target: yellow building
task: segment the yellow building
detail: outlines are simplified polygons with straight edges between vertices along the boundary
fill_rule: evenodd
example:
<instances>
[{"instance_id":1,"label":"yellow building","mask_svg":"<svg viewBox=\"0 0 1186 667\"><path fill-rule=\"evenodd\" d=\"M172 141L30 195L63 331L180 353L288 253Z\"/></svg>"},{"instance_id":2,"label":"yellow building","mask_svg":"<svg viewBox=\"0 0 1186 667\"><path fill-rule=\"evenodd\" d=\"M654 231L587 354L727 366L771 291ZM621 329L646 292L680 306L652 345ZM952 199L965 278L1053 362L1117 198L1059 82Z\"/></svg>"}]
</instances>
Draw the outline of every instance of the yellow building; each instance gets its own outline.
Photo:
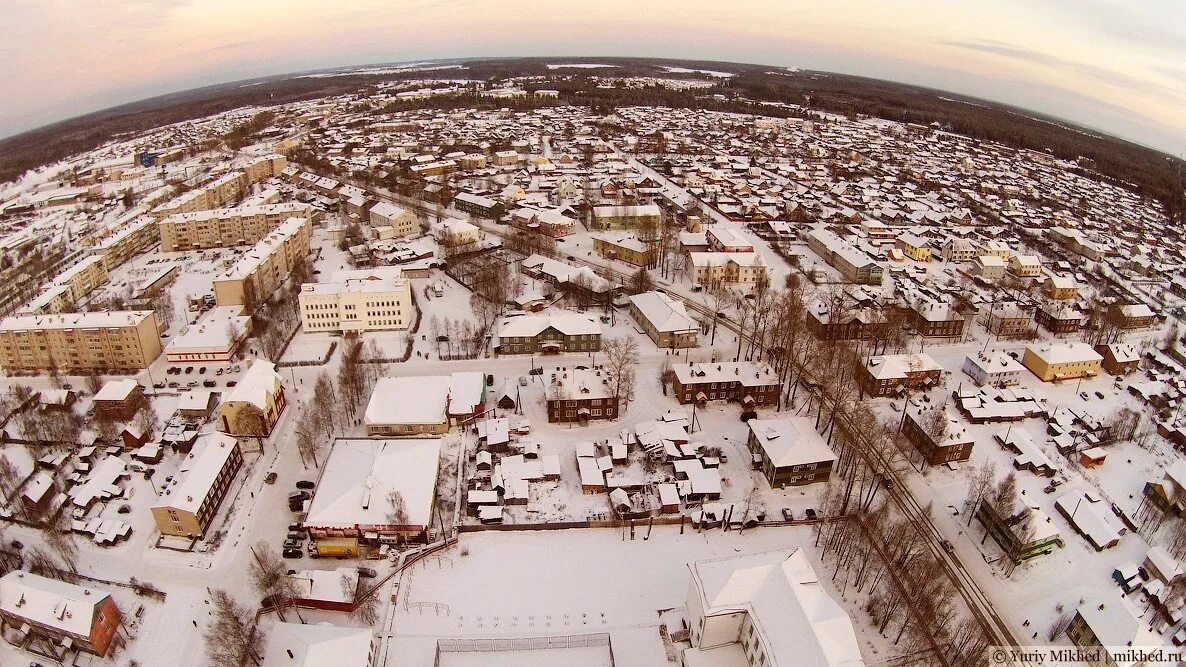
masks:
<instances>
[{"instance_id":1,"label":"yellow building","mask_svg":"<svg viewBox=\"0 0 1186 667\"><path fill-rule=\"evenodd\" d=\"M110 271L117 267L152 245L159 237L157 230L156 220L150 216L144 216L119 229L114 233L101 241L92 248L92 253L102 258L106 270Z\"/></svg>"},{"instance_id":2,"label":"yellow building","mask_svg":"<svg viewBox=\"0 0 1186 667\"><path fill-rule=\"evenodd\" d=\"M1031 255L1012 255L1009 260L1009 271L1018 277L1027 278L1037 277L1041 275L1041 263L1037 256Z\"/></svg>"},{"instance_id":3,"label":"yellow building","mask_svg":"<svg viewBox=\"0 0 1186 667\"><path fill-rule=\"evenodd\" d=\"M687 266L686 270L689 278L693 283L702 285L723 284L753 284L763 280L768 280L768 269L760 253L708 252L693 252L688 254Z\"/></svg>"},{"instance_id":4,"label":"yellow building","mask_svg":"<svg viewBox=\"0 0 1186 667\"><path fill-rule=\"evenodd\" d=\"M897 241L899 246L903 251L905 255L916 261L923 262L929 262L932 258L932 253L928 241L915 235L906 233L898 236Z\"/></svg>"},{"instance_id":5,"label":"yellow building","mask_svg":"<svg viewBox=\"0 0 1186 667\"><path fill-rule=\"evenodd\" d=\"M287 219L294 217L310 217L311 205L300 203L277 203L224 209L217 209L175 214L161 220L158 224L162 252L196 249L205 249L255 243Z\"/></svg>"},{"instance_id":6,"label":"yellow building","mask_svg":"<svg viewBox=\"0 0 1186 667\"><path fill-rule=\"evenodd\" d=\"M273 293L289 274L296 262L306 260L309 250L310 222L308 218L289 218L260 241L223 274L213 279L213 290L217 305L245 305L250 309Z\"/></svg>"},{"instance_id":7,"label":"yellow building","mask_svg":"<svg viewBox=\"0 0 1186 667\"><path fill-rule=\"evenodd\" d=\"M635 228L650 226L656 229L661 223L661 210L657 204L646 204L644 205L609 205L593 206L592 211L592 228L601 230Z\"/></svg>"},{"instance_id":8,"label":"yellow building","mask_svg":"<svg viewBox=\"0 0 1186 667\"><path fill-rule=\"evenodd\" d=\"M162 352L155 314L151 311L116 311L46 315L23 315L8 317L0 322L0 362L8 373L40 372L51 368L74 373L137 371L146 368Z\"/></svg>"},{"instance_id":9,"label":"yellow building","mask_svg":"<svg viewBox=\"0 0 1186 667\"><path fill-rule=\"evenodd\" d=\"M595 252L604 257L620 260L639 267L651 267L656 262L658 253L657 248L640 240L633 235L609 233L608 234L593 235L593 243Z\"/></svg>"},{"instance_id":10,"label":"yellow building","mask_svg":"<svg viewBox=\"0 0 1186 667\"><path fill-rule=\"evenodd\" d=\"M101 257L90 256L57 276L54 280L54 284L65 286L69 291L71 300L76 303L85 298L88 294L106 281L108 276L108 271Z\"/></svg>"},{"instance_id":11,"label":"yellow building","mask_svg":"<svg viewBox=\"0 0 1186 667\"><path fill-rule=\"evenodd\" d=\"M203 537L221 502L226 495L236 474L243 462L241 450L235 438L221 433L211 433L198 440L182 464L182 470L186 471L177 485L170 488L161 497L161 504L150 508L159 531L163 535L197 538Z\"/></svg>"},{"instance_id":12,"label":"yellow building","mask_svg":"<svg viewBox=\"0 0 1186 667\"><path fill-rule=\"evenodd\" d=\"M1021 363L1041 380L1047 382L1096 376L1100 371L1103 359L1092 347L1082 342L1064 343L1045 342L1035 345L1027 346Z\"/></svg>"},{"instance_id":13,"label":"yellow building","mask_svg":"<svg viewBox=\"0 0 1186 667\"><path fill-rule=\"evenodd\" d=\"M419 220L415 214L408 210L389 202L380 202L372 207L369 212L369 219L372 227L391 227L394 231L392 236L404 237L417 235L420 231Z\"/></svg>"},{"instance_id":14,"label":"yellow building","mask_svg":"<svg viewBox=\"0 0 1186 667\"><path fill-rule=\"evenodd\" d=\"M219 408L218 427L220 431L234 436L263 437L269 435L286 406L286 398L280 375L276 372L274 363L264 360L256 360L233 389Z\"/></svg>"},{"instance_id":15,"label":"yellow building","mask_svg":"<svg viewBox=\"0 0 1186 667\"><path fill-rule=\"evenodd\" d=\"M1048 280L1045 287L1045 291L1048 297L1054 300L1071 300L1076 298L1078 290L1074 277L1055 275Z\"/></svg>"},{"instance_id":16,"label":"yellow building","mask_svg":"<svg viewBox=\"0 0 1186 667\"><path fill-rule=\"evenodd\" d=\"M407 329L412 322L414 309L409 281L401 276L398 268L382 267L372 271L349 271L335 283L304 283L298 298L303 326L306 332L357 332Z\"/></svg>"},{"instance_id":17,"label":"yellow building","mask_svg":"<svg viewBox=\"0 0 1186 667\"><path fill-rule=\"evenodd\" d=\"M153 214L161 216L205 210L231 204L244 196L250 184L242 171L233 171L203 186L186 192L153 210Z\"/></svg>"}]
</instances>

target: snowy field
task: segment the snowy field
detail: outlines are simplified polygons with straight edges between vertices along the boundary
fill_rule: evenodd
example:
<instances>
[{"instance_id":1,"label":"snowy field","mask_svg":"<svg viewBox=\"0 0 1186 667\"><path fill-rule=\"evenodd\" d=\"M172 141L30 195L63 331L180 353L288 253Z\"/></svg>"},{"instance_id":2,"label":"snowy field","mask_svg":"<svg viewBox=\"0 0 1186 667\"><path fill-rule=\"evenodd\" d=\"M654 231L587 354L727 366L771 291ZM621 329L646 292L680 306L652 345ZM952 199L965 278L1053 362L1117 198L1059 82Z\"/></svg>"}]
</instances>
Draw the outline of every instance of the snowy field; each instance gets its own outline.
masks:
<instances>
[{"instance_id":1,"label":"snowy field","mask_svg":"<svg viewBox=\"0 0 1186 667\"><path fill-rule=\"evenodd\" d=\"M329 353L337 338L326 334L308 334L302 333L294 338L281 358L281 363L315 363L319 364L327 360Z\"/></svg>"}]
</instances>

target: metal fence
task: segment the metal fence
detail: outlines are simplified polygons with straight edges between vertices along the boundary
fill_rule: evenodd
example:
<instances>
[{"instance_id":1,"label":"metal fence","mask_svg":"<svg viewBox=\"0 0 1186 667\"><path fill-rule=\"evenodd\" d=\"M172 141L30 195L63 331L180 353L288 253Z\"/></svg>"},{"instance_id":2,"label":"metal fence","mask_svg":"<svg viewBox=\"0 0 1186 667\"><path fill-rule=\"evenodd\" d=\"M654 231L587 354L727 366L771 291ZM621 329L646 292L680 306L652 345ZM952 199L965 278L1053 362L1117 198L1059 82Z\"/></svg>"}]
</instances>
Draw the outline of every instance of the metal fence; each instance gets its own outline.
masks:
<instances>
[{"instance_id":1,"label":"metal fence","mask_svg":"<svg viewBox=\"0 0 1186 667\"><path fill-rule=\"evenodd\" d=\"M529 651L538 650L596 647L605 646L609 653L610 665L614 665L612 646L609 633L591 633L589 634L553 636L543 637L471 638L446 638L437 640L436 652L434 664L439 666L442 653Z\"/></svg>"}]
</instances>

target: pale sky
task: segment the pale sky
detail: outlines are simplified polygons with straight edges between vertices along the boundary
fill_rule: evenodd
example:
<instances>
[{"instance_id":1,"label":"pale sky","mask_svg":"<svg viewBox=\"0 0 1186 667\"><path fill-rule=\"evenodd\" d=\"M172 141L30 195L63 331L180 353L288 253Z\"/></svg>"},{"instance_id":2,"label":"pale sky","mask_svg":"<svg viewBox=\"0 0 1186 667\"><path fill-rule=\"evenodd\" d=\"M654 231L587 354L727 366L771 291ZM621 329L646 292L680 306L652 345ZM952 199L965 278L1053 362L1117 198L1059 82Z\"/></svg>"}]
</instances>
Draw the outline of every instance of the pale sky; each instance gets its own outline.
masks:
<instances>
[{"instance_id":1,"label":"pale sky","mask_svg":"<svg viewBox=\"0 0 1186 667\"><path fill-rule=\"evenodd\" d=\"M252 77L358 64L481 56L645 56L758 63L856 74L934 87L1034 109L1179 155L1186 153L1186 2L1179 0L1114 1L1110 0L827 0L732 0L725 2L626 0L191 0L0 0L0 137L54 121L164 93Z\"/></svg>"}]
</instances>

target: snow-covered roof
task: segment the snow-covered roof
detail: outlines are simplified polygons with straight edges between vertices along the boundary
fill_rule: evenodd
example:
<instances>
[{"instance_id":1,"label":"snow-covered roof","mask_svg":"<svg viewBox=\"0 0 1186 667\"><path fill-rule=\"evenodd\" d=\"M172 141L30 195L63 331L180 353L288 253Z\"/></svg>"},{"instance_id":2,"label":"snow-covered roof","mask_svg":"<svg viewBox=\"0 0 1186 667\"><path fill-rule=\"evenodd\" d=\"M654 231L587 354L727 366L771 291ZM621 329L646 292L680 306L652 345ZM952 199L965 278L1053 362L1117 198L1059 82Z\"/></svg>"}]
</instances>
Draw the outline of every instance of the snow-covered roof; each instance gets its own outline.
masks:
<instances>
[{"instance_id":1,"label":"snow-covered roof","mask_svg":"<svg viewBox=\"0 0 1186 667\"><path fill-rule=\"evenodd\" d=\"M716 363L693 363L676 365L673 369L679 382L684 385L718 382L738 382L744 386L765 386L779 384L779 378L768 364L754 362L720 362Z\"/></svg>"},{"instance_id":2,"label":"snow-covered roof","mask_svg":"<svg viewBox=\"0 0 1186 667\"><path fill-rule=\"evenodd\" d=\"M649 321L656 331L663 333L670 332L696 331L699 327L696 321L689 316L683 303L664 293L651 291L629 297L630 301L641 314Z\"/></svg>"},{"instance_id":3,"label":"snow-covered roof","mask_svg":"<svg viewBox=\"0 0 1186 667\"><path fill-rule=\"evenodd\" d=\"M356 526L379 526L391 524L389 493L397 490L404 498L408 526L427 526L431 520L436 486L441 442L436 438L419 439L339 439L334 442L304 523L308 526L352 528Z\"/></svg>"},{"instance_id":4,"label":"snow-covered roof","mask_svg":"<svg viewBox=\"0 0 1186 667\"><path fill-rule=\"evenodd\" d=\"M262 410L267 410L267 396L279 392L281 388L281 376L276 372L274 363L261 359L256 359L226 398L226 402L244 402L255 406Z\"/></svg>"},{"instance_id":5,"label":"snow-covered roof","mask_svg":"<svg viewBox=\"0 0 1186 667\"><path fill-rule=\"evenodd\" d=\"M1103 647L1142 647L1151 648L1161 645L1160 638L1148 630L1138 618L1136 611L1124 598L1113 598L1105 599L1097 595L1085 601L1076 611L1080 615ZM1124 667L1133 664L1130 660L1118 663L1118 667Z\"/></svg>"},{"instance_id":6,"label":"snow-covered roof","mask_svg":"<svg viewBox=\"0 0 1186 667\"><path fill-rule=\"evenodd\" d=\"M765 452L774 467L779 468L836 460L836 456L813 428L811 419L803 417L793 417L780 419L751 419L748 423L750 430Z\"/></svg>"},{"instance_id":7,"label":"snow-covered roof","mask_svg":"<svg viewBox=\"0 0 1186 667\"><path fill-rule=\"evenodd\" d=\"M154 315L154 311L101 311L81 313L63 313L47 315L17 315L7 317L0 321L0 331L9 331L111 328L137 326L147 318Z\"/></svg>"},{"instance_id":8,"label":"snow-covered roof","mask_svg":"<svg viewBox=\"0 0 1186 667\"><path fill-rule=\"evenodd\" d=\"M295 585L296 597L301 599L328 602L354 602L354 591L359 577L357 567L340 567L335 570L303 570L287 576ZM343 578L351 580L353 584L348 591L343 588Z\"/></svg>"},{"instance_id":9,"label":"snow-covered roof","mask_svg":"<svg viewBox=\"0 0 1186 667\"><path fill-rule=\"evenodd\" d=\"M589 335L601 333L601 325L588 316L577 314L522 316L505 319L498 332L499 338L518 337L534 337L551 326L564 335Z\"/></svg>"},{"instance_id":10,"label":"snow-covered roof","mask_svg":"<svg viewBox=\"0 0 1186 667\"><path fill-rule=\"evenodd\" d=\"M331 664L337 667L369 667L371 661L373 630L369 628L337 627L326 623L313 624L277 622L269 632L267 646L260 667L318 667Z\"/></svg>"},{"instance_id":11,"label":"snow-covered roof","mask_svg":"<svg viewBox=\"0 0 1186 667\"><path fill-rule=\"evenodd\" d=\"M1102 549L1119 540L1125 528L1102 500L1080 490L1073 490L1056 499L1056 506L1081 533L1098 549Z\"/></svg>"},{"instance_id":12,"label":"snow-covered roof","mask_svg":"<svg viewBox=\"0 0 1186 667\"><path fill-rule=\"evenodd\" d=\"M94 401L123 401L127 399L138 386L137 381L130 378L116 379L107 381L102 387L94 396Z\"/></svg>"},{"instance_id":13,"label":"snow-covered roof","mask_svg":"<svg viewBox=\"0 0 1186 667\"><path fill-rule=\"evenodd\" d=\"M176 487L165 491L166 495L161 495L161 505L189 512L196 513L214 485L219 475L238 447L236 438L223 433L211 432L200 437L181 464L179 474L182 478Z\"/></svg>"},{"instance_id":14,"label":"snow-covered roof","mask_svg":"<svg viewBox=\"0 0 1186 667\"><path fill-rule=\"evenodd\" d=\"M24 618L71 635L90 637L96 609L111 594L102 590L80 586L19 570L10 572L0 579L0 610L15 617Z\"/></svg>"},{"instance_id":15,"label":"snow-covered roof","mask_svg":"<svg viewBox=\"0 0 1186 667\"><path fill-rule=\"evenodd\" d=\"M365 411L365 421L368 425L381 424L440 424L447 420L446 412L449 402L451 380L449 376L382 377L376 384Z\"/></svg>"},{"instance_id":16,"label":"snow-covered roof","mask_svg":"<svg viewBox=\"0 0 1186 667\"><path fill-rule=\"evenodd\" d=\"M871 375L876 379L899 379L907 377L911 373L928 372L943 369L930 355L923 353L916 354L898 354L873 356L869 358L866 367Z\"/></svg>"},{"instance_id":17,"label":"snow-covered roof","mask_svg":"<svg viewBox=\"0 0 1186 667\"><path fill-rule=\"evenodd\" d=\"M851 620L821 584L806 555L800 548L721 558L696 562L689 566L707 616L745 611L767 645L770 664L801 667L862 667L864 663Z\"/></svg>"},{"instance_id":18,"label":"snow-covered roof","mask_svg":"<svg viewBox=\"0 0 1186 667\"><path fill-rule=\"evenodd\" d=\"M1056 364L1102 361L1102 357L1088 344L1080 342L1055 343L1050 341L1027 346L1026 351L1049 365Z\"/></svg>"}]
</instances>

